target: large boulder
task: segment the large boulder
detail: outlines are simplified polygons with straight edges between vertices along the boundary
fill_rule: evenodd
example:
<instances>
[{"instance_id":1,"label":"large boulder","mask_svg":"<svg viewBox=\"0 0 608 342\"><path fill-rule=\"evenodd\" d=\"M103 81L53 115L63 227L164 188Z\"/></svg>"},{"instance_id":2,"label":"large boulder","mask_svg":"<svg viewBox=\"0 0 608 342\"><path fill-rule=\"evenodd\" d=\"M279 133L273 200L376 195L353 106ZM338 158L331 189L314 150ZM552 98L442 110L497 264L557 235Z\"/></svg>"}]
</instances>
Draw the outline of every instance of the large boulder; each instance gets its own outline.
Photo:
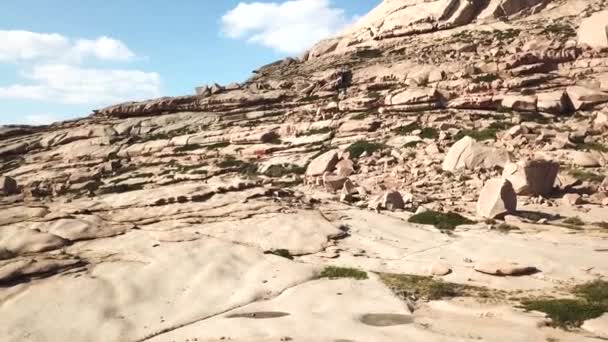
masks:
<instances>
[{"instance_id":1,"label":"large boulder","mask_svg":"<svg viewBox=\"0 0 608 342\"><path fill-rule=\"evenodd\" d=\"M517 163L508 163L505 167L503 173L503 177L511 182L515 192L519 195L542 196L548 196L553 190L555 180L559 171L559 164L553 161L539 160L533 160L529 161L521 161Z\"/></svg>"},{"instance_id":2,"label":"large boulder","mask_svg":"<svg viewBox=\"0 0 608 342\"><path fill-rule=\"evenodd\" d=\"M603 48L608 47L608 10L604 10L596 13L589 17L583 20L578 30L578 39L580 43L583 43L596 48Z\"/></svg>"},{"instance_id":3,"label":"large boulder","mask_svg":"<svg viewBox=\"0 0 608 342\"><path fill-rule=\"evenodd\" d=\"M338 150L331 150L319 156L313 160L311 162L308 166L306 172L306 176L319 176L324 174L325 172L330 171L335 167L338 162Z\"/></svg>"},{"instance_id":4,"label":"large boulder","mask_svg":"<svg viewBox=\"0 0 608 342\"><path fill-rule=\"evenodd\" d=\"M444 171L452 172L461 169L473 169L478 167L487 168L491 168L497 166L503 167L510 159L509 155L506 151L489 147L479 143L473 138L466 136L454 144L449 150L444 160L442 167Z\"/></svg>"},{"instance_id":5,"label":"large boulder","mask_svg":"<svg viewBox=\"0 0 608 342\"><path fill-rule=\"evenodd\" d=\"M502 215L515 212L517 208L517 196L511 183L505 179L500 178L487 181L482 190L479 197L476 208L479 216L492 219Z\"/></svg>"}]
</instances>

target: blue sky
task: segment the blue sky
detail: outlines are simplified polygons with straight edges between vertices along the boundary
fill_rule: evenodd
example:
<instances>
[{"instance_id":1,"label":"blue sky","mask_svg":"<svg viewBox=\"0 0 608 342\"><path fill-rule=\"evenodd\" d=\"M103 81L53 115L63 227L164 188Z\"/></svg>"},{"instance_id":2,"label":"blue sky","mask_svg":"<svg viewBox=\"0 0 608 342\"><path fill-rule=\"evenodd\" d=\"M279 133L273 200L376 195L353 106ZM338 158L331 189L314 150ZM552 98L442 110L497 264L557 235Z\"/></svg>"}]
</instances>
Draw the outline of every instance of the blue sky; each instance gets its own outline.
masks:
<instances>
[{"instance_id":1,"label":"blue sky","mask_svg":"<svg viewBox=\"0 0 608 342\"><path fill-rule=\"evenodd\" d=\"M378 4L380 0L309 0L239 1L183 0L176 2L161 0L132 1L118 0L1 0L0 8L0 125L15 123L38 124L88 115L94 109L118 102L144 99L152 97L191 94L195 86L216 82L221 84L245 80L255 68L286 56L296 55L317 40L340 29Z\"/></svg>"}]
</instances>

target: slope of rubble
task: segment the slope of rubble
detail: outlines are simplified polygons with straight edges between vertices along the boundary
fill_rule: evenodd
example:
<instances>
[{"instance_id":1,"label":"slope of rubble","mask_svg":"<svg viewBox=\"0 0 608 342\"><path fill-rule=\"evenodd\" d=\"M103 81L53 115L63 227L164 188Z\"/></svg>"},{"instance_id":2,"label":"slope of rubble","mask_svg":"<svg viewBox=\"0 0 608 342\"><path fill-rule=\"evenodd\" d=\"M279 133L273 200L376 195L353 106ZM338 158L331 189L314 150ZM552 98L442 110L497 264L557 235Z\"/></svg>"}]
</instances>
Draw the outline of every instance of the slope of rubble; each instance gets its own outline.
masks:
<instances>
[{"instance_id":1,"label":"slope of rubble","mask_svg":"<svg viewBox=\"0 0 608 342\"><path fill-rule=\"evenodd\" d=\"M303 55L263 66L242 84L200 86L194 95L120 104L97 110L86 118L39 127L0 126L0 334L3 341L519 341L594 341L608 337L608 122L608 0L385 0L371 13L335 37L319 42Z\"/></svg>"}]
</instances>

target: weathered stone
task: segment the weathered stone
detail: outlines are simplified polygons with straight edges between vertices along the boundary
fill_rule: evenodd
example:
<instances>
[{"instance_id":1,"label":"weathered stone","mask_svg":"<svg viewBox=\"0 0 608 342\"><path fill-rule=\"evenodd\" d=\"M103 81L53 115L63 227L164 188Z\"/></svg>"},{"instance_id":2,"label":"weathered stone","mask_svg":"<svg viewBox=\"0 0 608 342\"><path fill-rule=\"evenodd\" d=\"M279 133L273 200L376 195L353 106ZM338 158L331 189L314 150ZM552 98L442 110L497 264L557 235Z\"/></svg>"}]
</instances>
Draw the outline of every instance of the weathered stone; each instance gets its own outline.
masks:
<instances>
[{"instance_id":1,"label":"weathered stone","mask_svg":"<svg viewBox=\"0 0 608 342\"><path fill-rule=\"evenodd\" d=\"M328 171L332 171L338 162L338 150L331 150L319 156L313 160L311 162L307 168L306 173L307 176L319 176L323 174Z\"/></svg>"},{"instance_id":2,"label":"weathered stone","mask_svg":"<svg viewBox=\"0 0 608 342\"><path fill-rule=\"evenodd\" d=\"M354 173L354 163L352 160L348 159L342 159L337 163L336 168L336 173L341 176L346 177L347 177Z\"/></svg>"},{"instance_id":3,"label":"weathered stone","mask_svg":"<svg viewBox=\"0 0 608 342\"><path fill-rule=\"evenodd\" d=\"M443 170L452 172L461 169L473 169L478 167L487 168L491 168L497 166L504 166L510 159L509 154L505 151L488 147L479 143L473 138L466 136L454 144L449 150L445 158L442 166Z\"/></svg>"},{"instance_id":4,"label":"weathered stone","mask_svg":"<svg viewBox=\"0 0 608 342\"><path fill-rule=\"evenodd\" d=\"M384 194L381 199L382 207L388 210L390 210L403 209L405 204L402 195L397 191L389 191Z\"/></svg>"},{"instance_id":5,"label":"weathered stone","mask_svg":"<svg viewBox=\"0 0 608 342\"><path fill-rule=\"evenodd\" d=\"M335 175L324 174L322 180L323 178L323 183L326 189L331 192L335 192L341 189L344 185L348 178L343 176Z\"/></svg>"},{"instance_id":6,"label":"weathered stone","mask_svg":"<svg viewBox=\"0 0 608 342\"><path fill-rule=\"evenodd\" d=\"M537 103L538 111L553 114L563 114L567 113L571 111L571 107L569 99L567 94L563 91L556 91L552 92L546 93L541 93L537 94Z\"/></svg>"},{"instance_id":7,"label":"weathered stone","mask_svg":"<svg viewBox=\"0 0 608 342\"><path fill-rule=\"evenodd\" d=\"M603 48L608 47L608 10L604 10L596 13L583 20L578 30L578 42L597 48Z\"/></svg>"},{"instance_id":8,"label":"weathered stone","mask_svg":"<svg viewBox=\"0 0 608 342\"><path fill-rule=\"evenodd\" d=\"M439 262L432 264L429 269L429 273L432 275L437 276L444 276L450 274L452 271L451 267L448 264L440 262Z\"/></svg>"},{"instance_id":9,"label":"weathered stone","mask_svg":"<svg viewBox=\"0 0 608 342\"><path fill-rule=\"evenodd\" d=\"M505 179L492 179L486 182L486 183L481 191L477 204L477 214L482 217L492 219L508 213L515 213L517 206L517 196L510 182Z\"/></svg>"},{"instance_id":10,"label":"weathered stone","mask_svg":"<svg viewBox=\"0 0 608 342\"><path fill-rule=\"evenodd\" d=\"M535 112L537 109L537 98L534 96L526 96L508 95L503 98L502 103L502 107L519 111L526 111Z\"/></svg>"},{"instance_id":11,"label":"weathered stone","mask_svg":"<svg viewBox=\"0 0 608 342\"><path fill-rule=\"evenodd\" d=\"M0 193L6 194L7 195L11 195L17 193L18 189L18 185L16 181L12 178L8 176L4 176L0 177Z\"/></svg>"},{"instance_id":12,"label":"weathered stone","mask_svg":"<svg viewBox=\"0 0 608 342\"><path fill-rule=\"evenodd\" d=\"M515 191L518 195L547 196L553 191L555 180L559 171L559 164L555 162L542 160L533 160L531 161L521 161L517 163L508 163L505 167L503 173L503 177L510 181Z\"/></svg>"},{"instance_id":13,"label":"weathered stone","mask_svg":"<svg viewBox=\"0 0 608 342\"><path fill-rule=\"evenodd\" d=\"M570 157L575 165L583 167L596 167L600 166L600 162L599 158L602 158L598 154L579 151L570 151Z\"/></svg>"},{"instance_id":14,"label":"weathered stone","mask_svg":"<svg viewBox=\"0 0 608 342\"><path fill-rule=\"evenodd\" d=\"M515 263L503 262L482 262L475 265L474 269L479 272L491 275L500 276L516 276L527 275L538 271L536 267L528 266L523 266L519 264Z\"/></svg>"},{"instance_id":15,"label":"weathered stone","mask_svg":"<svg viewBox=\"0 0 608 342\"><path fill-rule=\"evenodd\" d=\"M562 203L563 203L570 206L578 205L583 203L582 197L578 194L572 193L571 193L564 195L562 198Z\"/></svg>"},{"instance_id":16,"label":"weathered stone","mask_svg":"<svg viewBox=\"0 0 608 342\"><path fill-rule=\"evenodd\" d=\"M593 89L588 88L580 86L573 86L567 88L567 93L573 105L575 110L587 109L595 105L603 103L608 102L608 93L603 92L599 90Z\"/></svg>"}]
</instances>

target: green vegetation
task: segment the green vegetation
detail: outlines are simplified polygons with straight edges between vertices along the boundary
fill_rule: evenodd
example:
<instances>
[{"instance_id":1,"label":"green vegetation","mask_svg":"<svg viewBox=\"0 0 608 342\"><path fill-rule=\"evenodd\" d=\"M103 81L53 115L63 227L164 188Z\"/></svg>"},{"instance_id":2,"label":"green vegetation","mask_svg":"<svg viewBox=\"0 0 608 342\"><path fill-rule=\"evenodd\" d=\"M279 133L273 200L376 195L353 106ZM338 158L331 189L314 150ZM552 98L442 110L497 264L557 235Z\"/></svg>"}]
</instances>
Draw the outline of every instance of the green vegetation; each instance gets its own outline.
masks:
<instances>
[{"instance_id":1,"label":"green vegetation","mask_svg":"<svg viewBox=\"0 0 608 342\"><path fill-rule=\"evenodd\" d=\"M432 225L441 230L451 230L455 229L459 225L471 224L476 223L456 213L451 212L449 213L444 213L433 211L427 211L415 215L409 218L408 222L419 224Z\"/></svg>"},{"instance_id":2,"label":"green vegetation","mask_svg":"<svg viewBox=\"0 0 608 342\"><path fill-rule=\"evenodd\" d=\"M421 144L421 141L412 141L410 142L409 142L403 145L403 148L412 148L416 147L420 142Z\"/></svg>"},{"instance_id":3,"label":"green vegetation","mask_svg":"<svg viewBox=\"0 0 608 342\"><path fill-rule=\"evenodd\" d=\"M382 282L398 296L402 299L415 299L436 300L455 297L466 296L490 297L490 291L483 288L446 282L440 280L436 280L431 277L412 275L400 274L380 273L379 276ZM497 296L500 291L496 291Z\"/></svg>"},{"instance_id":4,"label":"green vegetation","mask_svg":"<svg viewBox=\"0 0 608 342\"><path fill-rule=\"evenodd\" d=\"M355 115L350 118L352 120L363 120L369 117L369 113L360 113Z\"/></svg>"},{"instance_id":5,"label":"green vegetation","mask_svg":"<svg viewBox=\"0 0 608 342\"><path fill-rule=\"evenodd\" d=\"M589 303L583 300L575 299L541 299L537 300L533 300L522 302L524 309L531 311L538 311L546 313L552 320L553 326L564 328L578 327L586 320L596 318L600 316L604 313L605 309L601 306L594 303Z\"/></svg>"},{"instance_id":6,"label":"green vegetation","mask_svg":"<svg viewBox=\"0 0 608 342\"><path fill-rule=\"evenodd\" d=\"M585 224L584 220L583 222L579 217L570 217L572 218L567 218L567 219L563 221L563 223L568 225L577 227L584 226Z\"/></svg>"},{"instance_id":7,"label":"green vegetation","mask_svg":"<svg viewBox=\"0 0 608 342\"><path fill-rule=\"evenodd\" d=\"M368 155L380 150L385 149L387 146L381 143L377 143L365 141L359 141L352 144L346 149L349 153L352 158L357 158L361 156L366 151Z\"/></svg>"},{"instance_id":8,"label":"green vegetation","mask_svg":"<svg viewBox=\"0 0 608 342\"><path fill-rule=\"evenodd\" d=\"M230 145L230 142L218 142L204 147L208 150L216 150L222 148L224 148Z\"/></svg>"},{"instance_id":9,"label":"green vegetation","mask_svg":"<svg viewBox=\"0 0 608 342\"><path fill-rule=\"evenodd\" d=\"M496 29L492 31L492 33L495 38L500 41L510 41L516 38L520 35L521 31L522 30L516 29L498 30Z\"/></svg>"},{"instance_id":10,"label":"green vegetation","mask_svg":"<svg viewBox=\"0 0 608 342\"><path fill-rule=\"evenodd\" d=\"M596 173L584 170L576 169L571 169L569 172L570 176L571 175L576 179L580 181L597 182L601 182L604 180L604 176Z\"/></svg>"},{"instance_id":11,"label":"green vegetation","mask_svg":"<svg viewBox=\"0 0 608 342\"><path fill-rule=\"evenodd\" d=\"M513 124L503 121L497 121L491 123L487 128L479 130L480 129L465 129L460 131L454 138L455 140L459 140L466 136L469 136L474 139L478 141L493 140L497 140L497 133L503 130L510 128Z\"/></svg>"},{"instance_id":12,"label":"green vegetation","mask_svg":"<svg viewBox=\"0 0 608 342\"><path fill-rule=\"evenodd\" d=\"M305 136L307 136L319 134L324 134L332 132L332 129L329 127L321 127L323 128L312 129L305 132L300 135Z\"/></svg>"},{"instance_id":13,"label":"green vegetation","mask_svg":"<svg viewBox=\"0 0 608 342\"><path fill-rule=\"evenodd\" d=\"M238 160L232 156L226 156L222 161L218 163L218 166L222 168L236 168L240 174L247 175L257 175L258 166L255 164Z\"/></svg>"},{"instance_id":14,"label":"green vegetation","mask_svg":"<svg viewBox=\"0 0 608 342\"><path fill-rule=\"evenodd\" d=\"M473 77L472 81L475 83L485 82L490 83L495 80L499 78L497 75L493 74L486 74L482 75Z\"/></svg>"},{"instance_id":15,"label":"green vegetation","mask_svg":"<svg viewBox=\"0 0 608 342\"><path fill-rule=\"evenodd\" d=\"M193 145L188 145L176 147L174 150L174 152L179 153L184 152L188 152L203 148L202 147L202 146L198 144L191 144Z\"/></svg>"},{"instance_id":16,"label":"green vegetation","mask_svg":"<svg viewBox=\"0 0 608 342\"><path fill-rule=\"evenodd\" d=\"M518 227L504 223L502 223L496 227L496 230L503 233L507 233L511 231L521 230Z\"/></svg>"},{"instance_id":17,"label":"green vegetation","mask_svg":"<svg viewBox=\"0 0 608 342\"><path fill-rule=\"evenodd\" d=\"M285 164L283 165L273 165L268 168L264 173L265 175L270 177L277 178L290 174L296 174L300 175L305 173L307 167L301 167L296 165L290 164Z\"/></svg>"},{"instance_id":18,"label":"green vegetation","mask_svg":"<svg viewBox=\"0 0 608 342\"><path fill-rule=\"evenodd\" d=\"M563 23L552 23L545 26L541 33L551 38L551 37L558 36L562 41L567 40L570 38L576 37L576 31L570 25Z\"/></svg>"},{"instance_id":19,"label":"green vegetation","mask_svg":"<svg viewBox=\"0 0 608 342\"><path fill-rule=\"evenodd\" d=\"M394 133L398 135L411 135L412 132L416 130L421 129L420 125L416 122L414 122L407 125L398 127L393 130Z\"/></svg>"},{"instance_id":20,"label":"green vegetation","mask_svg":"<svg viewBox=\"0 0 608 342\"><path fill-rule=\"evenodd\" d=\"M407 125L398 127L393 130L394 133L398 135L411 135L411 133L417 130L421 131L420 137L427 139L434 139L438 138L439 134L438 130L434 128L430 127L426 127L424 128L419 125L419 123L415 122Z\"/></svg>"},{"instance_id":21,"label":"green vegetation","mask_svg":"<svg viewBox=\"0 0 608 342\"><path fill-rule=\"evenodd\" d=\"M608 222L604 222L606 221L602 222L599 222L595 223L595 227L596 226L602 229L608 230Z\"/></svg>"},{"instance_id":22,"label":"green vegetation","mask_svg":"<svg viewBox=\"0 0 608 342\"><path fill-rule=\"evenodd\" d=\"M580 143L576 144L575 148L578 150L587 150L591 151L608 152L608 146L598 143L593 142L595 143Z\"/></svg>"},{"instance_id":23,"label":"green vegetation","mask_svg":"<svg viewBox=\"0 0 608 342\"><path fill-rule=\"evenodd\" d=\"M548 298L529 300L522 302L523 308L529 311L538 311L546 313L552 320L553 327L554 326L566 329L579 327L584 321L596 318L608 311L608 281L598 280L577 286L572 290L577 299L554 299Z\"/></svg>"},{"instance_id":24,"label":"green vegetation","mask_svg":"<svg viewBox=\"0 0 608 342\"><path fill-rule=\"evenodd\" d=\"M339 278L352 278L357 280L361 280L368 279L368 276L366 272L357 269L331 266L329 266L324 269L320 275L320 278L338 279Z\"/></svg>"}]
</instances>

